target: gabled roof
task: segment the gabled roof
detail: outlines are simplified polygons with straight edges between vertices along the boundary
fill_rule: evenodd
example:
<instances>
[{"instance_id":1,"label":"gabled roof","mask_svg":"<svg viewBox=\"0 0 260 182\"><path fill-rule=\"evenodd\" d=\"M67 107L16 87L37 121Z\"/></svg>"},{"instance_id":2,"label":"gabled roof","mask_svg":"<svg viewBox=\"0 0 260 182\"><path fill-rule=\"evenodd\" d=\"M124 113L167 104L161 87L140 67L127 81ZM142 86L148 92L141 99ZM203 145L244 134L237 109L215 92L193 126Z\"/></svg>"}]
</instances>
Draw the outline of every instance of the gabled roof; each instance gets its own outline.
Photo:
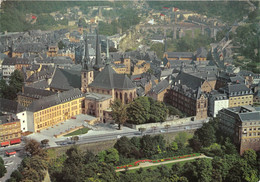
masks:
<instances>
[{"instance_id":1,"label":"gabled roof","mask_svg":"<svg viewBox=\"0 0 260 182\"><path fill-rule=\"evenodd\" d=\"M111 89L115 88L120 89L131 89L135 88L135 87L131 80L125 75L121 74L117 74L114 70L110 65L106 65L106 66L97 76L94 80L89 86L91 87L95 87L107 89Z\"/></svg>"},{"instance_id":2,"label":"gabled roof","mask_svg":"<svg viewBox=\"0 0 260 182\"><path fill-rule=\"evenodd\" d=\"M248 112L246 113L240 113L239 116L242 122L259 121L260 116L260 112Z\"/></svg>"},{"instance_id":3,"label":"gabled roof","mask_svg":"<svg viewBox=\"0 0 260 182\"><path fill-rule=\"evenodd\" d=\"M190 88L194 90L198 89L204 82L205 80L201 78L199 78L190 74L182 72L180 72L175 79L175 82L179 82L181 85L185 85Z\"/></svg>"},{"instance_id":4,"label":"gabled roof","mask_svg":"<svg viewBox=\"0 0 260 182\"><path fill-rule=\"evenodd\" d=\"M28 108L28 111L35 112L51 107L59 104L64 103L69 101L74 100L78 98L83 97L83 95L79 89L77 88L75 88L68 91L65 91L57 94L42 98L43 99L36 100L31 103Z\"/></svg>"},{"instance_id":5,"label":"gabled roof","mask_svg":"<svg viewBox=\"0 0 260 182\"><path fill-rule=\"evenodd\" d=\"M158 94L165 90L170 84L169 85L169 81L167 78L163 80L158 83L152 90L152 92L156 93L157 94Z\"/></svg>"},{"instance_id":6,"label":"gabled roof","mask_svg":"<svg viewBox=\"0 0 260 182\"><path fill-rule=\"evenodd\" d=\"M193 58L193 53L191 52L169 52L165 53L168 55L168 58Z\"/></svg>"},{"instance_id":7,"label":"gabled roof","mask_svg":"<svg viewBox=\"0 0 260 182\"><path fill-rule=\"evenodd\" d=\"M196 53L196 57L207 57L208 52L207 51L204 47L200 47L202 48L198 48Z\"/></svg>"},{"instance_id":8,"label":"gabled roof","mask_svg":"<svg viewBox=\"0 0 260 182\"><path fill-rule=\"evenodd\" d=\"M2 98L0 98L0 112L5 112L15 114L24 110L25 110L25 108L17 102L15 101Z\"/></svg>"},{"instance_id":9,"label":"gabled roof","mask_svg":"<svg viewBox=\"0 0 260 182\"><path fill-rule=\"evenodd\" d=\"M81 74L79 71L69 70L64 69L56 68L54 72L50 86L50 88L58 89L63 90L69 90L73 88L81 88Z\"/></svg>"},{"instance_id":10,"label":"gabled roof","mask_svg":"<svg viewBox=\"0 0 260 182\"><path fill-rule=\"evenodd\" d=\"M53 95L56 93L51 91L40 89L35 88L31 87L28 87L24 86L23 92L19 92L18 95L20 95L24 96L38 99L44 97L48 96Z\"/></svg>"},{"instance_id":11,"label":"gabled roof","mask_svg":"<svg viewBox=\"0 0 260 182\"><path fill-rule=\"evenodd\" d=\"M225 92L229 94L229 96L244 95L253 94L251 90L243 83L238 83L240 84L232 84L225 86L227 87L221 88L220 89L220 90Z\"/></svg>"}]
</instances>

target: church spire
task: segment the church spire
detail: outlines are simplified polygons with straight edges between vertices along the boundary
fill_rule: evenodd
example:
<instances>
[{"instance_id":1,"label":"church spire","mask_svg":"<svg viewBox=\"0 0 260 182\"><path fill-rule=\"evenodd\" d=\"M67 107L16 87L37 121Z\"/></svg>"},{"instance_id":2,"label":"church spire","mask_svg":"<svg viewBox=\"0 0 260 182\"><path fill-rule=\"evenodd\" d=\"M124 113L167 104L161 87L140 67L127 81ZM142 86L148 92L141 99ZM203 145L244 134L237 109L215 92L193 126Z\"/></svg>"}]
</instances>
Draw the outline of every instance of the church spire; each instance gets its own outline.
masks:
<instances>
[{"instance_id":1,"label":"church spire","mask_svg":"<svg viewBox=\"0 0 260 182\"><path fill-rule=\"evenodd\" d=\"M96 63L94 64L99 65L101 65L101 55L100 50L101 52L100 47L100 42L98 33L98 29L96 29Z\"/></svg>"},{"instance_id":2,"label":"church spire","mask_svg":"<svg viewBox=\"0 0 260 182\"><path fill-rule=\"evenodd\" d=\"M86 70L88 69L88 65L90 62L89 53L88 48L87 35L86 33L85 42L85 53L83 61L83 69L87 69Z\"/></svg>"},{"instance_id":3,"label":"church spire","mask_svg":"<svg viewBox=\"0 0 260 182\"><path fill-rule=\"evenodd\" d=\"M109 54L109 43L107 38L107 45L106 49L107 53L106 54L107 58L107 62L108 62L110 57Z\"/></svg>"}]
</instances>

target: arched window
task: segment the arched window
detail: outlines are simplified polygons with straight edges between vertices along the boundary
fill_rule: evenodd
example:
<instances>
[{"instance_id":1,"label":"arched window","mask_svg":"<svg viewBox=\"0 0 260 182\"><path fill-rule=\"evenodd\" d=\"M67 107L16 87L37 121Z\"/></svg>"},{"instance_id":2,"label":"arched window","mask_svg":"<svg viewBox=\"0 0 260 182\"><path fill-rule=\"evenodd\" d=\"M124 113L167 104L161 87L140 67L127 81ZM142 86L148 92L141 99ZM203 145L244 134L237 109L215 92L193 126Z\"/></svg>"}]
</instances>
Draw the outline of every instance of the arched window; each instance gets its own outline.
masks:
<instances>
[{"instance_id":1,"label":"arched window","mask_svg":"<svg viewBox=\"0 0 260 182\"><path fill-rule=\"evenodd\" d=\"M130 101L132 101L133 100L132 91L130 94Z\"/></svg>"},{"instance_id":2,"label":"arched window","mask_svg":"<svg viewBox=\"0 0 260 182\"><path fill-rule=\"evenodd\" d=\"M122 93L120 91L120 100L122 100Z\"/></svg>"},{"instance_id":3,"label":"arched window","mask_svg":"<svg viewBox=\"0 0 260 182\"><path fill-rule=\"evenodd\" d=\"M118 99L118 92L116 92L116 99Z\"/></svg>"},{"instance_id":4,"label":"arched window","mask_svg":"<svg viewBox=\"0 0 260 182\"><path fill-rule=\"evenodd\" d=\"M128 102L128 97L126 92L124 95L125 104L129 103Z\"/></svg>"}]
</instances>

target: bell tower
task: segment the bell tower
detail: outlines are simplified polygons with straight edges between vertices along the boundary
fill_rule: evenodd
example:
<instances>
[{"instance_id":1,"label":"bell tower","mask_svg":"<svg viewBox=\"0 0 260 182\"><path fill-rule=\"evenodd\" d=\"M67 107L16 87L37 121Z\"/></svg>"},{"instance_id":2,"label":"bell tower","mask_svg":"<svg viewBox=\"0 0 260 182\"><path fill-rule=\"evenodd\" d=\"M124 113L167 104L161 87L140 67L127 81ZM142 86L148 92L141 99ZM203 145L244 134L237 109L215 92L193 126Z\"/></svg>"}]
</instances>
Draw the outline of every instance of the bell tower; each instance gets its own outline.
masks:
<instances>
[{"instance_id":1,"label":"bell tower","mask_svg":"<svg viewBox=\"0 0 260 182\"><path fill-rule=\"evenodd\" d=\"M93 69L91 69L88 65L90 61L89 56L88 47L87 36L86 34L85 41L85 52L84 59L82 61L81 79L81 91L84 93L88 92L88 85L93 82L94 78L94 74Z\"/></svg>"}]
</instances>

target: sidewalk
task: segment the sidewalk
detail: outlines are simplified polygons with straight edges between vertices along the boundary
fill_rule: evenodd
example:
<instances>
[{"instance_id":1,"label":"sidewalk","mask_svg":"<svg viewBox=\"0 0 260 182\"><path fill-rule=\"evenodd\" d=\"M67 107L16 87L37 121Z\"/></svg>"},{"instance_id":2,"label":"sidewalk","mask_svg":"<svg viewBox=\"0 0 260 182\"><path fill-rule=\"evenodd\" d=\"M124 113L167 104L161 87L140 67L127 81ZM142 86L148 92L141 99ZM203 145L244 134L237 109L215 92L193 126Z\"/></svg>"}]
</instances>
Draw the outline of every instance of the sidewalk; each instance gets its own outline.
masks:
<instances>
[{"instance_id":1,"label":"sidewalk","mask_svg":"<svg viewBox=\"0 0 260 182\"><path fill-rule=\"evenodd\" d=\"M173 161L168 161L156 163L144 162L146 163L140 163L139 166L133 167L129 167L128 170L132 170L142 168L157 166L171 163L177 163L179 162L191 160L199 158L210 158L211 160L211 157L208 157L204 155L200 155L202 156L191 157L182 159L178 159ZM125 169L119 169L114 171L117 171L115 172L125 171Z\"/></svg>"}]
</instances>

